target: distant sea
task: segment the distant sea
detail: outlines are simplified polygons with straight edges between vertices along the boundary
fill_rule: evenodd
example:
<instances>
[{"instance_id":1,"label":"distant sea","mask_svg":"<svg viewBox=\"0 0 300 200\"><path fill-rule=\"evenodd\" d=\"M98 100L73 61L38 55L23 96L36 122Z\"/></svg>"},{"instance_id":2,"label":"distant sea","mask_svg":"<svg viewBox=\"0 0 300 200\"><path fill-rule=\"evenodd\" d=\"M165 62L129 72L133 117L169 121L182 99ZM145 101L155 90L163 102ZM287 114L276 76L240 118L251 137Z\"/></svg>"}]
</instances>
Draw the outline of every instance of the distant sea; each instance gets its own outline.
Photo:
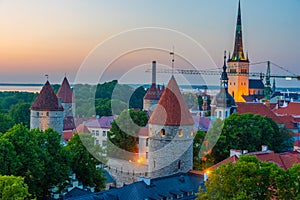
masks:
<instances>
[{"instance_id":1,"label":"distant sea","mask_svg":"<svg viewBox=\"0 0 300 200\"><path fill-rule=\"evenodd\" d=\"M43 84L29 84L9 83L0 83L0 91L11 91L30 92L40 92L41 88L42 88ZM287 92L297 92L299 95L300 93L300 87L290 87L284 88L286 87L279 87L281 88L276 88L276 91ZM203 86L198 85L194 85L190 86L180 85L180 88L183 89L187 89L191 88L201 90ZM143 84L128 84L130 87L135 88L142 86L145 88L149 88L150 86L151 85ZM215 91L211 93L214 93L219 90L219 86L208 86L208 91Z\"/></svg>"}]
</instances>

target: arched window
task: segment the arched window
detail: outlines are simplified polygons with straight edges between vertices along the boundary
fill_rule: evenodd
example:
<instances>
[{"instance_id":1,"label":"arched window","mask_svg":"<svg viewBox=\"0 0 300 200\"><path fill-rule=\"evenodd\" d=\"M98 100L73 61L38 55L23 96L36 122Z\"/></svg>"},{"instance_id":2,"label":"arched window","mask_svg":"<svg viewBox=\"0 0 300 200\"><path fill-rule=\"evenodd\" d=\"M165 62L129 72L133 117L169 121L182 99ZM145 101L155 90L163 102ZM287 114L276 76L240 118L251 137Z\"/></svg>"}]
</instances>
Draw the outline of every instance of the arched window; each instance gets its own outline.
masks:
<instances>
[{"instance_id":1,"label":"arched window","mask_svg":"<svg viewBox=\"0 0 300 200\"><path fill-rule=\"evenodd\" d=\"M183 132L182 129L179 129L179 131L178 136L181 137L183 136Z\"/></svg>"},{"instance_id":2,"label":"arched window","mask_svg":"<svg viewBox=\"0 0 300 200\"><path fill-rule=\"evenodd\" d=\"M165 129L161 129L161 132L160 133L162 137L165 137L166 136Z\"/></svg>"}]
</instances>

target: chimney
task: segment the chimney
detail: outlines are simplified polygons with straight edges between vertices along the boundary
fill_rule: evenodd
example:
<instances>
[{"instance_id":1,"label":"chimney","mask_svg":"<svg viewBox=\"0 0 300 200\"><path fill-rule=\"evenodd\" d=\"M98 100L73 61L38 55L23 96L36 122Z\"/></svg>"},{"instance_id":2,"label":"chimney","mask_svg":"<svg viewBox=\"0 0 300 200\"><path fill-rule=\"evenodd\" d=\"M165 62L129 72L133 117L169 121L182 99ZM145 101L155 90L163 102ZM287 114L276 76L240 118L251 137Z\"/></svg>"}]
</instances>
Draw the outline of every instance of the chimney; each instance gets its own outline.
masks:
<instances>
[{"instance_id":1,"label":"chimney","mask_svg":"<svg viewBox=\"0 0 300 200\"><path fill-rule=\"evenodd\" d=\"M243 154L247 154L248 152L248 150L243 150Z\"/></svg>"},{"instance_id":2,"label":"chimney","mask_svg":"<svg viewBox=\"0 0 300 200\"><path fill-rule=\"evenodd\" d=\"M268 146L266 145L262 145L262 151L268 151Z\"/></svg>"},{"instance_id":3,"label":"chimney","mask_svg":"<svg viewBox=\"0 0 300 200\"><path fill-rule=\"evenodd\" d=\"M156 85L156 61L152 61L152 84Z\"/></svg>"},{"instance_id":4,"label":"chimney","mask_svg":"<svg viewBox=\"0 0 300 200\"><path fill-rule=\"evenodd\" d=\"M230 149L230 157L234 156L235 154L238 158L242 153L242 151L240 150Z\"/></svg>"}]
</instances>

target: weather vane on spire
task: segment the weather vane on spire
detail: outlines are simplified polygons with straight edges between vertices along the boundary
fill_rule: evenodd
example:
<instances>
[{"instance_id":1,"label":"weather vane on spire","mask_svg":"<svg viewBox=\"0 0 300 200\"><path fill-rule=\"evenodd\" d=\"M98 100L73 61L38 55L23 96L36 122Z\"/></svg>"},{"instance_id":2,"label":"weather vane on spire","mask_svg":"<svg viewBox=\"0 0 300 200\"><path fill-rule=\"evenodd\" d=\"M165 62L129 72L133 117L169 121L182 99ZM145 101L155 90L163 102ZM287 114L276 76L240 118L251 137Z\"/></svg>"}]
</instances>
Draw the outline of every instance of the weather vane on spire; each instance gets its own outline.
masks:
<instances>
[{"instance_id":1,"label":"weather vane on spire","mask_svg":"<svg viewBox=\"0 0 300 200\"><path fill-rule=\"evenodd\" d=\"M47 74L45 74L46 79L48 82L49 75Z\"/></svg>"},{"instance_id":2,"label":"weather vane on spire","mask_svg":"<svg viewBox=\"0 0 300 200\"><path fill-rule=\"evenodd\" d=\"M171 52L170 53L171 57L172 55L172 77L174 74L174 60L175 62L174 55L175 57L174 49L174 45L173 48Z\"/></svg>"}]
</instances>

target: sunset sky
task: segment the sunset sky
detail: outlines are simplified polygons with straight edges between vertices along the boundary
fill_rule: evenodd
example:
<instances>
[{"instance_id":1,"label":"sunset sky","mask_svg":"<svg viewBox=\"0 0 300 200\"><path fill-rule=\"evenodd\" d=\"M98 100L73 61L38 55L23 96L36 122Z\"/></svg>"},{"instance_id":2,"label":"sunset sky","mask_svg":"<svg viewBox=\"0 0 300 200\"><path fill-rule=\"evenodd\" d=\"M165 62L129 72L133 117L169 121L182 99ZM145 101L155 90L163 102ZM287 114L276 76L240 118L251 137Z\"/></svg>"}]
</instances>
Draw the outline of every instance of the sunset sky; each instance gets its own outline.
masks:
<instances>
[{"instance_id":1,"label":"sunset sky","mask_svg":"<svg viewBox=\"0 0 300 200\"><path fill-rule=\"evenodd\" d=\"M97 80L97 76L100 82L123 77L125 82L139 83L148 83L151 75L143 72L150 67L151 60L157 60L159 68L170 65L168 51L175 47L175 54L178 50L178 56L175 60L175 67L180 68L212 69L222 66L224 50L233 51L234 37L238 0L189 0L185 1L173 0L156 1L150 0L139 1L119 0L64 0L1 0L0 5L0 83L44 83L45 79L44 75L48 73L51 83L60 83L65 73L73 83L78 76L80 81L85 82L82 73L87 80L90 76ZM300 74L300 0L241 0L244 50L249 53L249 58L251 63L270 60L296 74ZM265 64L251 66L251 71L266 71ZM292 81L278 80L279 84L290 86L297 86L298 82ZM275 67L271 73L278 74L287 74Z\"/></svg>"}]
</instances>

